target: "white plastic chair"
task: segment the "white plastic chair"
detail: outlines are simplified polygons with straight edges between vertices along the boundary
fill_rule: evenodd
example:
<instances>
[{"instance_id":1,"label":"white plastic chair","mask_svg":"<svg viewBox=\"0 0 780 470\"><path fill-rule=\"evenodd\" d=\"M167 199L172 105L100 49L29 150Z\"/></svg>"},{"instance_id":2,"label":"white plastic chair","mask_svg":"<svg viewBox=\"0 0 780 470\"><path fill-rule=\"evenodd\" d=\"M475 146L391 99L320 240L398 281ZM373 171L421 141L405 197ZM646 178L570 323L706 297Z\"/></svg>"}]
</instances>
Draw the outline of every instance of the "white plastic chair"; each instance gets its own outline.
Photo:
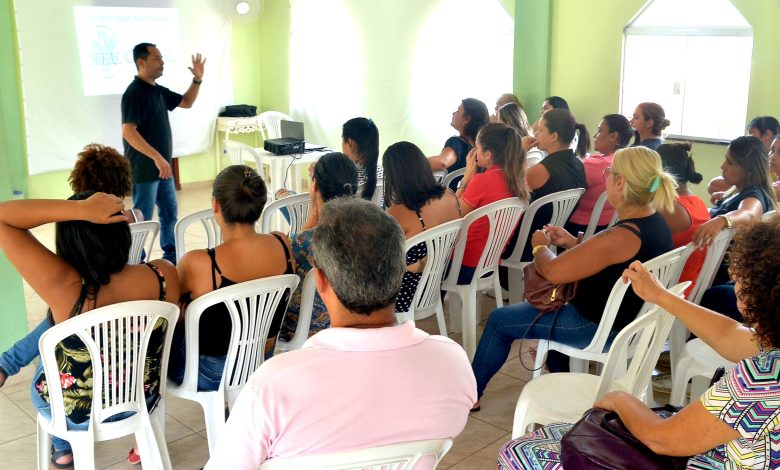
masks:
<instances>
[{"instance_id":1,"label":"white plastic chair","mask_svg":"<svg viewBox=\"0 0 780 470\"><path fill-rule=\"evenodd\" d=\"M372 202L382 208L384 208L384 178L379 177L381 178L377 178L376 187L371 199ZM363 193L364 183L358 186L356 194L359 196Z\"/></svg>"},{"instance_id":2,"label":"white plastic chair","mask_svg":"<svg viewBox=\"0 0 780 470\"><path fill-rule=\"evenodd\" d=\"M272 139L281 137L281 126L280 122L283 120L293 121L293 118L283 113L275 111L267 111L260 114L258 118L260 125L261 133L263 137L263 140Z\"/></svg>"},{"instance_id":3,"label":"white plastic chair","mask_svg":"<svg viewBox=\"0 0 780 470\"><path fill-rule=\"evenodd\" d=\"M452 255L453 250L464 219L457 219L426 230L406 240L406 253L420 243L425 243L428 252L415 295L410 305L410 312L396 312L400 324L410 319L417 320L423 319L435 314L438 322L439 331L442 336L447 336L447 330L441 303L441 288L442 278Z\"/></svg>"},{"instance_id":4,"label":"white plastic chair","mask_svg":"<svg viewBox=\"0 0 780 470\"><path fill-rule=\"evenodd\" d=\"M570 216L576 206L579 199L586 190L582 188L576 188L550 194L542 197L530 204L524 214L518 231L517 241L511 254L506 259L502 259L500 263L502 267L506 267L508 271L509 303L514 304L524 301L524 281L523 268L533 261L522 261L521 259L529 237L531 236L530 229L538 210L548 204L552 204L552 217L548 224L556 226L563 226Z\"/></svg>"},{"instance_id":5,"label":"white plastic chair","mask_svg":"<svg viewBox=\"0 0 780 470\"><path fill-rule=\"evenodd\" d=\"M285 352L300 349L307 340L309 336L314 301L316 293L316 285L314 277L314 270L312 269L304 277L301 289L301 300L296 327L293 337L290 341L285 341L277 338L275 352Z\"/></svg>"},{"instance_id":6,"label":"white plastic chair","mask_svg":"<svg viewBox=\"0 0 780 470\"><path fill-rule=\"evenodd\" d=\"M436 468L444 456L452 446L453 440L448 438L431 440L408 442L335 453L287 458L278 458L265 461L260 467L260 470L367 470L432 470ZM433 466L417 466L418 461L425 456L430 456Z\"/></svg>"},{"instance_id":7,"label":"white plastic chair","mask_svg":"<svg viewBox=\"0 0 780 470\"><path fill-rule=\"evenodd\" d=\"M734 229L725 229L717 234L709 247L695 284L688 296L687 300L698 305L705 291L711 287L718 270L734 235ZM672 376L675 376L677 366L690 331L677 319L671 330L669 339L670 363ZM715 369L708 375L712 376ZM688 244L694 249L694 245ZM711 362L705 359L705 363Z\"/></svg>"},{"instance_id":8,"label":"white plastic chair","mask_svg":"<svg viewBox=\"0 0 780 470\"><path fill-rule=\"evenodd\" d=\"M231 165L240 165L249 162L256 164L257 172L261 174L266 182L270 181L268 170L269 166L255 148L237 141L227 140L223 140L223 151L229 158Z\"/></svg>"},{"instance_id":9,"label":"white plastic chair","mask_svg":"<svg viewBox=\"0 0 780 470\"><path fill-rule=\"evenodd\" d=\"M260 233L270 233L273 219L277 212L283 207L287 208L290 218L288 234L299 233L302 225L306 222L312 203L310 196L308 193L287 196L279 199L267 205L262 212L260 220Z\"/></svg>"},{"instance_id":10,"label":"white plastic chair","mask_svg":"<svg viewBox=\"0 0 780 470\"><path fill-rule=\"evenodd\" d=\"M198 402L203 408L210 454L212 453L225 426L224 402L232 407L241 389L254 371L263 363L267 338L274 315L281 304L286 312L289 295L299 283L299 277L293 274L288 274L247 281L213 291L194 300L187 308L185 314L185 338L186 362L184 376L180 386L170 381L168 392L177 397ZM199 345L200 317L206 309L217 304L225 305L231 316L232 332L224 369L218 391L198 391Z\"/></svg>"},{"instance_id":11,"label":"white plastic chair","mask_svg":"<svg viewBox=\"0 0 780 470\"><path fill-rule=\"evenodd\" d=\"M499 259L526 205L518 198L514 197L498 201L472 211L463 218L460 232L457 239L449 271L440 288L450 292L450 313L453 325L457 324L456 317L460 315L464 348L471 360L476 350L477 298L478 291L493 287L497 307L503 306L501 290L497 273ZM486 243L470 283L460 286L457 282L466 246L468 231L472 224L483 217L488 218L489 230Z\"/></svg>"},{"instance_id":12,"label":"white plastic chair","mask_svg":"<svg viewBox=\"0 0 780 470\"><path fill-rule=\"evenodd\" d=\"M535 423L543 425L555 422L576 422L586 410L610 391L619 390L627 392L641 399L648 388L652 373L674 319L671 315L656 305L650 311L640 316L622 330L615 338L600 376L583 373L551 373L533 379L525 385L519 397L515 411L512 438L516 438L526 433L530 425ZM680 297L690 281L676 285L670 290ZM629 365L626 369L630 346L634 351Z\"/></svg>"},{"instance_id":13,"label":"white plastic chair","mask_svg":"<svg viewBox=\"0 0 780 470\"><path fill-rule=\"evenodd\" d=\"M598 225L599 220L606 204L608 204L606 191L604 191L597 199L590 217L589 222L585 231L582 241L584 241L593 236ZM612 226L618 221L618 214L615 209L613 216L608 223L607 228ZM572 235L577 236L577 233Z\"/></svg>"},{"instance_id":14,"label":"white plastic chair","mask_svg":"<svg viewBox=\"0 0 780 470\"><path fill-rule=\"evenodd\" d=\"M440 170L438 171L433 171L433 175L436 182L442 186L443 182L447 175L447 170Z\"/></svg>"},{"instance_id":15,"label":"white plastic chair","mask_svg":"<svg viewBox=\"0 0 780 470\"><path fill-rule=\"evenodd\" d=\"M153 245L159 231L160 225L158 221L145 221L143 222L137 222L129 224L132 240L128 262L128 264L140 264L148 261L150 257Z\"/></svg>"},{"instance_id":16,"label":"white plastic chair","mask_svg":"<svg viewBox=\"0 0 780 470\"><path fill-rule=\"evenodd\" d=\"M447 173L442 183L445 188L449 186L452 181L458 178L462 178L465 173L465 167Z\"/></svg>"},{"instance_id":17,"label":"white plastic chair","mask_svg":"<svg viewBox=\"0 0 780 470\"><path fill-rule=\"evenodd\" d=\"M205 233L206 239L206 248L213 248L222 242L222 237L221 230L215 219L213 209L204 209L188 215L178 220L174 229L177 263L186 251L186 233L191 226L199 221Z\"/></svg>"},{"instance_id":18,"label":"white plastic chair","mask_svg":"<svg viewBox=\"0 0 780 470\"><path fill-rule=\"evenodd\" d=\"M762 221L766 221L770 219L776 215L778 211L774 210L773 210L765 212L762 216Z\"/></svg>"},{"instance_id":19,"label":"white plastic chair","mask_svg":"<svg viewBox=\"0 0 780 470\"><path fill-rule=\"evenodd\" d=\"M544 159L545 155L543 151L536 149L532 149L526 153L526 168L530 168L539 163Z\"/></svg>"},{"instance_id":20,"label":"white plastic chair","mask_svg":"<svg viewBox=\"0 0 780 470\"><path fill-rule=\"evenodd\" d=\"M159 301L131 301L98 308L74 317L52 327L41 336L39 346L51 407L51 419L39 413L37 419L38 469L49 468L50 442L51 435L67 440L73 449L75 469L95 469L94 443L135 434L140 454L145 464L150 468L172 469L163 431L165 416L163 406L166 388L167 367L174 325L179 315L179 309L175 304ZM92 401L88 430L67 430L56 345L75 334L88 349L92 367ZM147 407L144 392L144 377L150 336L160 320L165 331L160 362L159 392L161 397L158 406L150 412ZM118 421L104 422L108 418L123 412L134 412L132 416Z\"/></svg>"},{"instance_id":21,"label":"white plastic chair","mask_svg":"<svg viewBox=\"0 0 780 470\"><path fill-rule=\"evenodd\" d=\"M534 377L539 377L549 350L555 350L570 357L571 370L577 372L587 372L587 361L595 361L604 364L607 359L608 352L604 352L610 334L619 309L629 285L618 278L611 291L606 304L596 332L590 343L582 349L551 340L542 339L538 343ZM643 263L644 267L659 279L660 283L665 287L669 287L678 281L673 277L678 270L676 265L679 261L684 247L679 247ZM651 304L645 303L637 315L641 315L649 309Z\"/></svg>"}]
</instances>

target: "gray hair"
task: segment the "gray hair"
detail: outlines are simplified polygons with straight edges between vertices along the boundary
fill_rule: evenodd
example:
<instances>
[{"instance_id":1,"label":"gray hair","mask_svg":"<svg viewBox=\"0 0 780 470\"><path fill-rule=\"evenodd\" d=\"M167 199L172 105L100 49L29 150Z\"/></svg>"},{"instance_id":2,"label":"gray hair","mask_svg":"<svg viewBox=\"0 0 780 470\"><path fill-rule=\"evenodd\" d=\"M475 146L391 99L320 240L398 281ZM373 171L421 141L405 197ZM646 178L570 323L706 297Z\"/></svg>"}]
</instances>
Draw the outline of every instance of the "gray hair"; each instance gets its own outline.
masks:
<instances>
[{"instance_id":1,"label":"gray hair","mask_svg":"<svg viewBox=\"0 0 780 470\"><path fill-rule=\"evenodd\" d=\"M340 302L353 313L368 315L395 302L401 287L402 278L405 271L403 232L396 221L371 202L355 198L337 198L326 203L319 217L319 223L315 230L312 243L312 250L315 264L326 276Z\"/></svg>"}]
</instances>

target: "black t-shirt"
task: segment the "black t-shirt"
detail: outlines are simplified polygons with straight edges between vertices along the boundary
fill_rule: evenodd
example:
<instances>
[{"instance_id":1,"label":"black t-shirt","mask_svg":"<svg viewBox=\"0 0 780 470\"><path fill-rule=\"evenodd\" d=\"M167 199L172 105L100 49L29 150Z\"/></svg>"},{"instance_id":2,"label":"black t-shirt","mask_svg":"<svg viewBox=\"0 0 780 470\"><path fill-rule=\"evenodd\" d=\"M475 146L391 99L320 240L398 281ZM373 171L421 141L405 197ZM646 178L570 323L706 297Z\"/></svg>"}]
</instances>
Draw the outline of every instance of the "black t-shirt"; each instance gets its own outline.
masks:
<instances>
[{"instance_id":1,"label":"black t-shirt","mask_svg":"<svg viewBox=\"0 0 780 470\"><path fill-rule=\"evenodd\" d=\"M140 79L135 77L122 96L121 107L122 123L136 123L139 134L170 163L172 159L172 136L168 113L177 107L183 96L160 85L152 85ZM132 176L135 183L154 181L158 179L159 172L152 159L132 147L127 141L123 139L125 157L129 158L132 168Z\"/></svg>"},{"instance_id":2,"label":"black t-shirt","mask_svg":"<svg viewBox=\"0 0 780 470\"><path fill-rule=\"evenodd\" d=\"M448 138L444 145L444 148L450 147L454 150L457 156L457 159L455 163L446 170L451 173L466 166L466 158L472 147L471 145L459 136L454 136L449 138ZM461 178L456 178L450 183L450 187L453 191L457 191L457 186Z\"/></svg>"},{"instance_id":3,"label":"black t-shirt","mask_svg":"<svg viewBox=\"0 0 780 470\"><path fill-rule=\"evenodd\" d=\"M717 216L726 214L739 208L739 206L744 199L752 197L757 199L761 203L764 213L772 209L772 203L769 195L759 187L753 186L754 187L749 187L740 192L733 195L728 198L718 202L709 211L712 218Z\"/></svg>"}]
</instances>

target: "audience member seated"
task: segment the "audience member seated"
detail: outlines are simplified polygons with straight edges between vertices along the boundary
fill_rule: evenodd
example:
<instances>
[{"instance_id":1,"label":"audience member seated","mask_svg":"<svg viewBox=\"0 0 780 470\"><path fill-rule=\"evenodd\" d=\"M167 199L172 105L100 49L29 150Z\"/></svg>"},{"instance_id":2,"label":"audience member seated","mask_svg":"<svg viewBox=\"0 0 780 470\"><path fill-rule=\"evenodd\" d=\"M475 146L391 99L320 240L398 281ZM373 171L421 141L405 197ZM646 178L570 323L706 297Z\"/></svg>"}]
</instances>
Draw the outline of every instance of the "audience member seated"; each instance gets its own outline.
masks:
<instances>
[{"instance_id":1,"label":"audience member seated","mask_svg":"<svg viewBox=\"0 0 780 470\"><path fill-rule=\"evenodd\" d=\"M469 153L465 175L457 192L462 217L476 209L506 198L517 197L526 202L529 198L529 192L525 181L526 169L526 157L519 134L512 128L500 123L492 123L483 127L478 134L475 148ZM486 217L474 222L468 232L466 246L458 279L458 284L469 284L486 244L489 231L489 223ZM483 169L484 173L477 173L477 168Z\"/></svg>"},{"instance_id":2,"label":"audience member seated","mask_svg":"<svg viewBox=\"0 0 780 470\"><path fill-rule=\"evenodd\" d=\"M478 132L489 120L488 110L484 103L474 98L465 98L452 115L451 126L457 130L460 135L451 137L445 142L444 147L439 155L428 158L432 171L447 170L451 172L465 167L468 154L472 150ZM453 180L450 187L453 191L457 189L457 180Z\"/></svg>"},{"instance_id":3,"label":"audience member seated","mask_svg":"<svg viewBox=\"0 0 780 470\"><path fill-rule=\"evenodd\" d=\"M0 246L10 262L49 307L48 316L49 325L58 324L80 314L87 314L95 308L131 300L175 300L179 297L178 278L174 266L166 260L156 260L144 265L127 265L132 236L123 212L123 199L117 196L90 191L76 194L68 200L20 200L0 203ZM63 342L61 374L69 384L63 397L68 416L67 425L69 429L88 429L92 401L92 369L86 347L77 337L70 337ZM50 415L50 408L45 376L40 363L34 373L31 401L41 414ZM72 468L73 458L70 443L52 435L52 465L58 468ZM55 235L56 255L32 235L29 229L56 222ZM155 345L151 345L147 365L151 371L160 369L159 358L163 335L159 334ZM151 408L159 399L159 376L146 390L147 403ZM123 413L114 418L121 419L128 417Z\"/></svg>"},{"instance_id":4,"label":"audience member seated","mask_svg":"<svg viewBox=\"0 0 780 470\"><path fill-rule=\"evenodd\" d=\"M721 167L724 181L735 188L732 194L720 201L709 210L712 219L702 224L691 239L695 243L708 245L721 230L732 227L737 228L745 227L759 220L763 213L778 208L770 181L766 150L761 140L752 136L743 136L732 140L727 149L724 162ZM702 297L701 305L736 319L741 319L736 300L733 283L729 282L728 265L725 258L711 287Z\"/></svg>"},{"instance_id":5,"label":"audience member seated","mask_svg":"<svg viewBox=\"0 0 780 470\"><path fill-rule=\"evenodd\" d=\"M296 266L296 274L300 277L301 281L291 297L287 313L284 318L279 338L288 341L292 340L297 326L301 305L302 284L306 274L313 268L312 251L312 242L315 230L319 222L319 215L327 202L336 198L349 197L356 195L358 176L356 168L345 155L335 152L324 155L311 168L309 191L313 203L307 220L299 233L291 234L290 241ZM319 331L330 327L330 317L325 305L319 295L315 293L309 332L310 337Z\"/></svg>"},{"instance_id":6,"label":"audience member seated","mask_svg":"<svg viewBox=\"0 0 780 470\"><path fill-rule=\"evenodd\" d=\"M539 113L539 119L532 125L532 129L534 133L536 133L543 117L546 113L554 109L559 109L570 110L569 106L566 100L559 96L549 96L544 100Z\"/></svg>"},{"instance_id":7,"label":"audience member seated","mask_svg":"<svg viewBox=\"0 0 780 470\"><path fill-rule=\"evenodd\" d=\"M780 274L780 220L776 217L737 234L731 260L731 270L738 282L739 308L748 326L686 301L665 290L639 263L633 263L623 276L631 281L633 290L643 299L659 305L682 321L685 326L724 357L738 364L701 396L672 417L662 420L640 400L628 393L617 391L609 393L593 406L616 412L630 433L657 454L675 456L692 456L686 468L774 468L780 457L776 445L780 431L776 417L780 411L780 381L776 372L780 366L780 336L777 319L780 314L778 294ZM505 444L499 452L499 469L561 469L560 437L570 429L571 424L553 424Z\"/></svg>"},{"instance_id":8,"label":"audience member seated","mask_svg":"<svg viewBox=\"0 0 780 470\"><path fill-rule=\"evenodd\" d=\"M175 383L181 383L184 375L186 351L186 339L184 335L184 316L187 305L194 300L210 292L242 282L283 274L293 274L294 266L286 236L280 233L260 234L255 231L255 224L260 217L267 198L267 190L263 180L254 169L244 165L232 165L221 171L214 180L212 205L215 219L222 233L223 243L213 248L187 251L177 266L182 294L181 299L182 315L174 333L169 371L169 376ZM232 333L231 315L225 305L219 304L208 308L200 317L199 344L199 362L198 390L218 390ZM276 338L284 315L284 305L281 305L271 324L269 338ZM265 350L272 348L270 343Z\"/></svg>"},{"instance_id":9,"label":"audience member seated","mask_svg":"<svg viewBox=\"0 0 780 470\"><path fill-rule=\"evenodd\" d=\"M635 140L632 146L643 146L655 150L663 143L662 136L662 131L671 124L665 116L665 111L659 104L650 102L645 102L639 104L636 108L630 121L630 123L635 130Z\"/></svg>"},{"instance_id":10,"label":"audience member seated","mask_svg":"<svg viewBox=\"0 0 780 470\"><path fill-rule=\"evenodd\" d=\"M515 94L509 93L504 93L497 99L496 104L494 110L494 114L490 115L490 122L500 122L498 114L501 107L507 104L512 103L516 104L520 109L523 109L522 104L519 99Z\"/></svg>"},{"instance_id":11,"label":"audience member seated","mask_svg":"<svg viewBox=\"0 0 780 470\"><path fill-rule=\"evenodd\" d=\"M528 135L533 136L533 130L532 130L527 117L522 107L515 103L508 103L497 109L497 118L496 122L501 123L513 128L517 131L521 138Z\"/></svg>"},{"instance_id":12,"label":"audience member seated","mask_svg":"<svg viewBox=\"0 0 780 470\"><path fill-rule=\"evenodd\" d=\"M665 170L676 178L677 186L677 193L673 212L660 211L670 229L675 247L684 246L691 242L693 235L703 223L709 221L710 217L709 212L703 200L688 189L688 183L699 184L702 180L702 175L696 171L690 152L692 145L688 143L675 143L673 144L662 144L657 150L662 160ZM706 249L697 249L692 252L687 261L680 276L680 282L691 281L691 285L685 292L686 297L693 288L700 271L706 255Z\"/></svg>"},{"instance_id":13,"label":"audience member seated","mask_svg":"<svg viewBox=\"0 0 780 470\"><path fill-rule=\"evenodd\" d=\"M348 120L342 127L342 152L357 165L358 185L364 185L363 193L358 196L370 201L375 193L377 178L383 178L383 166L378 166L379 154L379 132L373 120L362 117L358 117Z\"/></svg>"},{"instance_id":14,"label":"audience member seated","mask_svg":"<svg viewBox=\"0 0 780 470\"><path fill-rule=\"evenodd\" d=\"M775 175L775 179L772 183L772 187L774 191L776 200L780 202L780 136L774 139L770 148L769 154L770 172Z\"/></svg>"},{"instance_id":15,"label":"audience member seated","mask_svg":"<svg viewBox=\"0 0 780 470\"><path fill-rule=\"evenodd\" d=\"M632 129L627 119L619 114L611 114L603 117L594 138L594 148L598 153L590 155L582 160L586 179L586 191L581 197L575 210L564 227L568 232L575 235L586 230L597 200L606 189L605 180L603 174L605 168L611 166L614 152L618 150L627 147L633 134ZM605 229L614 214L615 209L609 204L605 204L597 223L596 232Z\"/></svg>"},{"instance_id":16,"label":"audience member seated","mask_svg":"<svg viewBox=\"0 0 780 470\"><path fill-rule=\"evenodd\" d=\"M776 136L780 135L780 122L775 118L771 116L760 116L751 120L749 124L747 134L760 139L768 151L772 143ZM717 176L710 181L708 188L708 192L711 196L710 202L714 204L727 196L727 192L731 187L724 181L722 176ZM774 177L778 176L775 171Z\"/></svg>"},{"instance_id":17,"label":"audience member seated","mask_svg":"<svg viewBox=\"0 0 780 470\"><path fill-rule=\"evenodd\" d=\"M111 194L121 198L129 196L132 191L132 181L130 164L127 159L113 148L99 144L89 144L79 154L75 165L68 179L73 193L80 193L92 190ZM21 368L26 366L39 355L38 348L39 337L53 324L45 317L38 326L26 336L7 351L0 356L0 388L4 383L7 377L18 373ZM124 213L128 222L135 222L144 220L142 213L136 209L125 209Z\"/></svg>"},{"instance_id":18,"label":"audience member seated","mask_svg":"<svg viewBox=\"0 0 780 470\"><path fill-rule=\"evenodd\" d=\"M264 460L343 451L403 442L454 437L462 431L476 397L474 380L463 348L446 337L431 336L416 328L412 321L396 325L394 306L405 268L403 234L397 222L372 203L356 198L340 198L324 205L313 239L313 248L317 289L331 315L332 327L311 337L302 348L272 358L259 368L244 387L231 412L225 431L205 469L258 468Z\"/></svg>"},{"instance_id":19,"label":"audience member seated","mask_svg":"<svg viewBox=\"0 0 780 470\"><path fill-rule=\"evenodd\" d=\"M428 229L456 219L460 218L460 208L457 197L449 188L443 188L435 180L423 153L417 146L409 142L399 142L388 147L383 156L383 165L387 172L385 183L385 200L389 205L387 213L397 220L403 231L406 240ZM417 289L427 252L425 242L412 248L406 255L407 270L404 274L401 290L396 301L395 310L399 312L408 312Z\"/></svg>"},{"instance_id":20,"label":"audience member seated","mask_svg":"<svg viewBox=\"0 0 780 470\"><path fill-rule=\"evenodd\" d=\"M537 317L539 311L526 302L497 309L491 313L479 342L472 365L477 381L478 396L482 396L489 381L506 361L513 341L523 338L544 340L549 339L576 347L584 347L590 342L597 329L612 287L633 260L647 261L672 249L671 233L657 210L671 210L674 202L674 179L663 171L659 156L655 152L643 147L618 150L615 154L612 166L604 171L609 202L617 209L620 219L616 225L579 244L577 238L560 227L547 226L533 233L533 265L539 274L554 284L578 282L577 291L571 302L552 313ZM633 320L644 302L630 291L624 298L612 328L614 335ZM551 371L568 371L568 363L563 361L564 356L550 351L547 363ZM553 245L567 249L558 257L548 248Z\"/></svg>"}]
</instances>

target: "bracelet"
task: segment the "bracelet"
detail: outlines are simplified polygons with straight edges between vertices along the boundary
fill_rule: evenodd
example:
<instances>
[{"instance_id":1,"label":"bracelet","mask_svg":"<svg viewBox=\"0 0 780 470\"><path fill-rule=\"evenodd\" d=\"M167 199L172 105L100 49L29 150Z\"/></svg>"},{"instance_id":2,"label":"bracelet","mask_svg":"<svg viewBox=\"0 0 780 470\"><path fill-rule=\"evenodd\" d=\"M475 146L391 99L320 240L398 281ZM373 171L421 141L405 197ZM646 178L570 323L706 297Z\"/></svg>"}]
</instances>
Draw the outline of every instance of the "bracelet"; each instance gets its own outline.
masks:
<instances>
[{"instance_id":1,"label":"bracelet","mask_svg":"<svg viewBox=\"0 0 780 470\"><path fill-rule=\"evenodd\" d=\"M539 250L540 251L542 249L546 249L547 247L547 245L538 245L532 248L532 256L536 256Z\"/></svg>"},{"instance_id":2,"label":"bracelet","mask_svg":"<svg viewBox=\"0 0 780 470\"><path fill-rule=\"evenodd\" d=\"M202 82L202 78L201 80L197 80L193 78L192 83L196 85L200 85Z\"/></svg>"},{"instance_id":3,"label":"bracelet","mask_svg":"<svg viewBox=\"0 0 780 470\"><path fill-rule=\"evenodd\" d=\"M726 223L726 228L730 229L733 228L733 223L731 217L728 216L728 215L720 214L722 215L718 215L717 218L722 218Z\"/></svg>"}]
</instances>

